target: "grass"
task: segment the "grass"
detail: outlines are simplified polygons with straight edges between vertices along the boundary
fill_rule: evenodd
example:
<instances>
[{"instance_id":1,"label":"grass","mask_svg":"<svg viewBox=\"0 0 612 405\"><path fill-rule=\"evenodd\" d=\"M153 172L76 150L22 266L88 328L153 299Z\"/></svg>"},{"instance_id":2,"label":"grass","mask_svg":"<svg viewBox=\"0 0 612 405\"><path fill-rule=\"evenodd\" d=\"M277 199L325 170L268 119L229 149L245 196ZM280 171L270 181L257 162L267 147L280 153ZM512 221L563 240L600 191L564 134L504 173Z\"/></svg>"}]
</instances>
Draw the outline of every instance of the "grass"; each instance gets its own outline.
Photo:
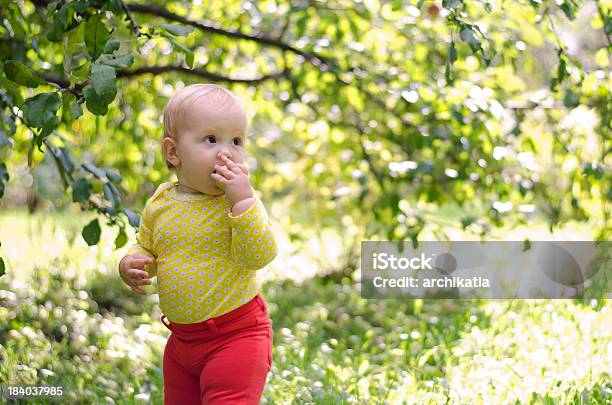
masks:
<instances>
[{"instance_id":1,"label":"grass","mask_svg":"<svg viewBox=\"0 0 612 405\"><path fill-rule=\"evenodd\" d=\"M352 277L312 277L299 280L279 277L265 281L262 293L269 305L274 331L273 365L261 403L274 404L297 403L336 404L371 403L570 404L609 404L612 400L612 386L608 372L612 369L612 306L605 300L582 301L558 300L362 300L358 285ZM7 275L0 279L0 379L1 383L64 384L67 393L60 403L163 403L162 353L169 332L159 321L160 314L156 294L143 297L131 292L118 277L115 264L124 251L112 250L112 232L104 231L101 246L87 248L79 236L80 229L90 217L83 215L38 215L30 218L22 212L0 216L0 238L8 266Z\"/></svg>"}]
</instances>

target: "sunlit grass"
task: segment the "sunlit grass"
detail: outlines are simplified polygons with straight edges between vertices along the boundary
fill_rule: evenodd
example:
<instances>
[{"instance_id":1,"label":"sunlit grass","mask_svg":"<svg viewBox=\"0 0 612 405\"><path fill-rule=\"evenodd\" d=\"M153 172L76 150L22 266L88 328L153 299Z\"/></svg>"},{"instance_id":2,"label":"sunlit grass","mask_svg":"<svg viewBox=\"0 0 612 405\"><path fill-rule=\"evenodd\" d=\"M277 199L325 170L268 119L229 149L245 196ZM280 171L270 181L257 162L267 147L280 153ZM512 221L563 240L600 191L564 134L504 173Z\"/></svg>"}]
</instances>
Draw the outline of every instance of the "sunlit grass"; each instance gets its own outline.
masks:
<instances>
[{"instance_id":1,"label":"sunlit grass","mask_svg":"<svg viewBox=\"0 0 612 405\"><path fill-rule=\"evenodd\" d=\"M484 301L454 300L363 300L353 279L346 277L304 277L296 282L281 271L271 269L262 292L269 305L274 331L274 360L262 403L446 403L561 403L608 404L612 399L608 370L612 369L612 308L607 301L500 300ZM162 352L169 332L160 322L156 294L143 297L131 292L118 277L115 264L125 250L113 251L113 233L104 229L102 245L88 248L80 237L80 230L90 217L83 215L37 215L30 218L24 212L0 215L0 238L8 266L7 275L0 280L0 382L63 384L68 388L65 403L162 403L163 382L161 367ZM342 238L326 235L328 242L336 240L342 247ZM328 254L332 261L334 248L328 248ZM316 241L308 248L316 253Z\"/></svg>"}]
</instances>

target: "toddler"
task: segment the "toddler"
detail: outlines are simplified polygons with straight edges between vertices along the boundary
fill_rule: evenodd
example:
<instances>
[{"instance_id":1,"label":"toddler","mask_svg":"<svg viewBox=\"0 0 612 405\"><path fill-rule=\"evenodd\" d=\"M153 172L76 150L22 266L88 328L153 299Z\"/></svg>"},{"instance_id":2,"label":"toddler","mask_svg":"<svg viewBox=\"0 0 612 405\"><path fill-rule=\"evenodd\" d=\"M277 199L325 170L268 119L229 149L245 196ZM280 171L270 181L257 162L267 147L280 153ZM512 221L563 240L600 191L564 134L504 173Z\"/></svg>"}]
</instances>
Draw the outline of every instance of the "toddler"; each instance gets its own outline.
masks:
<instances>
[{"instance_id":1,"label":"toddler","mask_svg":"<svg viewBox=\"0 0 612 405\"><path fill-rule=\"evenodd\" d=\"M259 293L256 272L274 259L278 251L267 212L256 191L250 184L249 173L244 163L247 120L241 101L228 90L215 84L194 84L186 87L172 97L164 110L162 152L168 168L176 172L177 182L162 183L147 202L144 208L136 243L120 261L119 270L122 278L135 293L147 294L140 286L152 283L151 278L156 276L163 324L171 331L163 354L164 404L258 404L271 366L273 333L266 303Z\"/></svg>"}]
</instances>

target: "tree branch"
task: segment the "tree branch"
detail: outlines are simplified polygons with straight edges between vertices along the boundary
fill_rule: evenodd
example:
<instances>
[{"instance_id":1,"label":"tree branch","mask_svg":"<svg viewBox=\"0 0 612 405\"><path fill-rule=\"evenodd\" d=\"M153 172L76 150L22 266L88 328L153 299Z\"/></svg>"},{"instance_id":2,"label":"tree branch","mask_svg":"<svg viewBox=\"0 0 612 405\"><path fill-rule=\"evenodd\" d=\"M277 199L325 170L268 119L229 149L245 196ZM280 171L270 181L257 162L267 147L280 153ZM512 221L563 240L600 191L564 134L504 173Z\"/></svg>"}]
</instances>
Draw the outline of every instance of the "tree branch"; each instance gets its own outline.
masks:
<instances>
[{"instance_id":1,"label":"tree branch","mask_svg":"<svg viewBox=\"0 0 612 405\"><path fill-rule=\"evenodd\" d=\"M235 38L240 39L253 41L260 44L273 47L300 55L321 70L325 71L329 69L330 63L326 58L315 53L300 50L279 40L265 36L261 34L255 35L250 35L237 30L221 29L217 23L206 21L195 21L175 14L162 7L156 5L128 3L127 6L131 11L157 16L186 25L192 26L203 31Z\"/></svg>"},{"instance_id":2,"label":"tree branch","mask_svg":"<svg viewBox=\"0 0 612 405\"><path fill-rule=\"evenodd\" d=\"M257 83L269 80L276 80L285 77L286 73L283 71L262 75L253 79L247 79L233 78L225 76L199 69L190 69L182 66L172 65L166 66L148 66L139 68L132 70L117 70L117 78L127 78L144 74L150 73L155 75L173 71L192 75L219 82L236 83Z\"/></svg>"},{"instance_id":3,"label":"tree branch","mask_svg":"<svg viewBox=\"0 0 612 405\"><path fill-rule=\"evenodd\" d=\"M165 66L147 66L131 70L116 70L117 78L129 78L145 74L150 73L155 75L168 72L179 72L200 77L217 82L238 83L257 83L269 80L275 80L286 77L287 73L285 70L265 75L252 79L244 79L227 77L214 73L199 69L191 69L176 65L169 65ZM49 82L59 85L62 89L66 89L72 92L80 92L89 82L89 80L74 85L74 88L70 88L70 82L65 78L49 74L45 72L36 72L38 76Z\"/></svg>"},{"instance_id":4,"label":"tree branch","mask_svg":"<svg viewBox=\"0 0 612 405\"><path fill-rule=\"evenodd\" d=\"M123 0L119 0L121 5L127 16L132 26L137 37L144 36L148 36L146 37L151 38L151 36L152 35L143 33L140 31L140 27L136 21L133 17L133 16Z\"/></svg>"},{"instance_id":5,"label":"tree branch","mask_svg":"<svg viewBox=\"0 0 612 405\"><path fill-rule=\"evenodd\" d=\"M288 51L302 56L322 71L330 70L334 75L337 81L346 87L352 85L341 78L337 69L337 62L323 57L317 54L300 50L277 39L270 38L262 35L249 35L236 30L221 29L219 25L213 22L199 21L194 21L173 13L160 6L130 3L127 6L133 11L162 17L185 25L189 25L204 31L235 38L254 41L261 44L278 48L284 51ZM390 113L400 120L402 124L405 128L410 128L417 130L416 126L408 121L394 110L387 108L385 102L381 100L362 86L357 78L359 90L365 94L367 98L371 100L377 105Z\"/></svg>"},{"instance_id":6,"label":"tree branch","mask_svg":"<svg viewBox=\"0 0 612 405\"><path fill-rule=\"evenodd\" d=\"M362 154L381 189L381 194L385 194L385 188L384 183L383 176L378 170L373 162L371 157L367 151L364 142L363 138L363 134L360 129L358 132L359 143Z\"/></svg>"},{"instance_id":7,"label":"tree branch","mask_svg":"<svg viewBox=\"0 0 612 405\"><path fill-rule=\"evenodd\" d=\"M567 53L558 34L556 27L554 23L554 22L550 16L549 9L550 8L546 7L544 12L550 24L550 28L554 35L556 41L559 48L562 52L567 54Z\"/></svg>"}]
</instances>

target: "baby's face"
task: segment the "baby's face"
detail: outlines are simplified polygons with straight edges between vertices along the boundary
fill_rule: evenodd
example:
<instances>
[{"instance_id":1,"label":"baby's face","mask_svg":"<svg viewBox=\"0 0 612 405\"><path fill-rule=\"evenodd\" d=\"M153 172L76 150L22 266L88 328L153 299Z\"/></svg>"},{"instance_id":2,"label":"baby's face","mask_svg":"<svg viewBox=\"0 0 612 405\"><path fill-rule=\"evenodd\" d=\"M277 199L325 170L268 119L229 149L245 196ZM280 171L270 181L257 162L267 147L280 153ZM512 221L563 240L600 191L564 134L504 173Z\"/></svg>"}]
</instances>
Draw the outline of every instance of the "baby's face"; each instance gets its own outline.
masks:
<instances>
[{"instance_id":1,"label":"baby's face","mask_svg":"<svg viewBox=\"0 0 612 405\"><path fill-rule=\"evenodd\" d=\"M180 165L177 169L177 174L185 185L202 193L214 195L222 194L223 190L217 187L211 175L215 170L214 165L225 165L221 157L225 153L234 163L243 163L244 159L247 121L244 111L239 107L233 107L223 110L213 105L204 97L200 99L186 110L177 142L177 153L180 159Z\"/></svg>"}]
</instances>

